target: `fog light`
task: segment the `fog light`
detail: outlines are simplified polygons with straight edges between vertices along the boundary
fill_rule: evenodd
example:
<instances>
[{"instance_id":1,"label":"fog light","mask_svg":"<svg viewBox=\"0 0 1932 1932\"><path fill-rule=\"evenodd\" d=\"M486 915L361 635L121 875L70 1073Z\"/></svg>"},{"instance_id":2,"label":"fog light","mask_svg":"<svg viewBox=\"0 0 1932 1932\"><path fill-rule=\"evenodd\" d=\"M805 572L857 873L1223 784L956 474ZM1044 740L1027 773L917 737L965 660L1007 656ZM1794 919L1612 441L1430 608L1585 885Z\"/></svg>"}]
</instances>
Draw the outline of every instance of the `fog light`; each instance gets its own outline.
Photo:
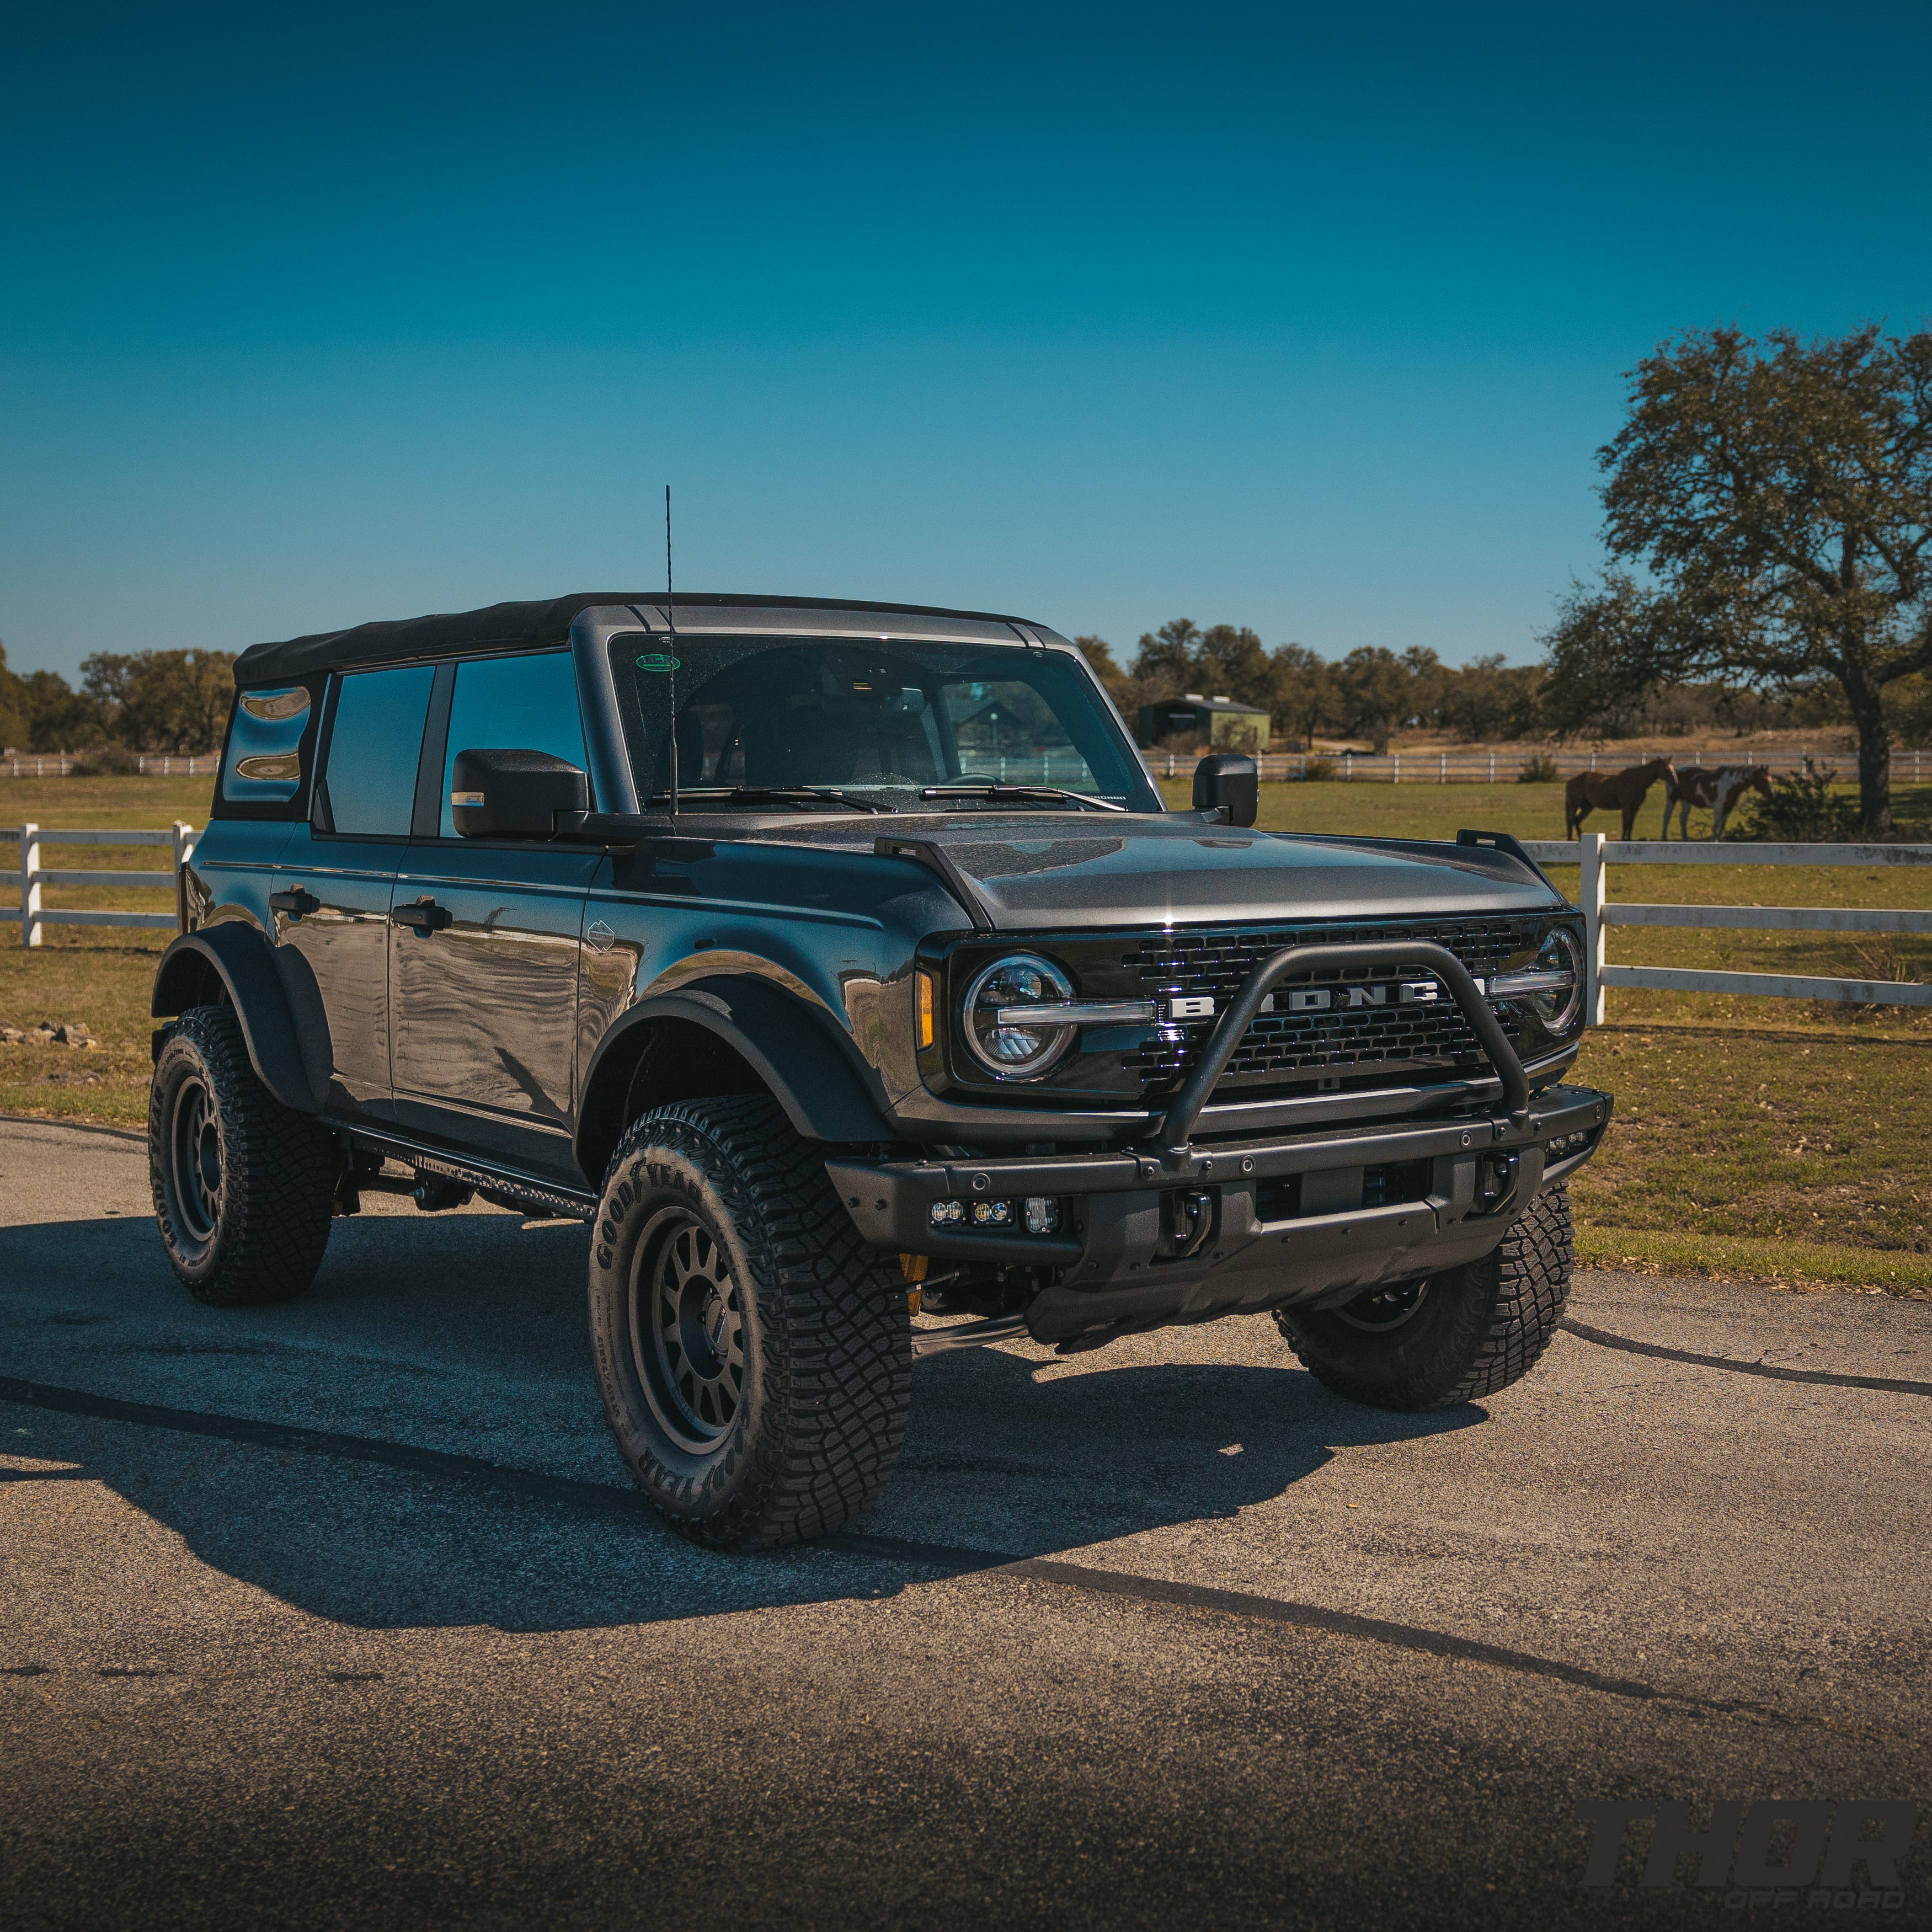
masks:
<instances>
[{"instance_id":1,"label":"fog light","mask_svg":"<svg viewBox=\"0 0 1932 1932\"><path fill-rule=\"evenodd\" d=\"M1014 1219L1012 1202L1005 1200L976 1201L972 1204L971 1218L975 1226L1011 1226Z\"/></svg>"},{"instance_id":2,"label":"fog light","mask_svg":"<svg viewBox=\"0 0 1932 1932\"><path fill-rule=\"evenodd\" d=\"M1045 1197L1027 1197L1024 1202L1024 1226L1028 1232L1035 1235L1056 1234L1060 1228L1060 1204L1057 1199Z\"/></svg>"},{"instance_id":3,"label":"fog light","mask_svg":"<svg viewBox=\"0 0 1932 1932\"><path fill-rule=\"evenodd\" d=\"M956 1225L962 1222L964 1217L964 1202L957 1198L947 1198L935 1202L931 1207L929 1216L930 1225L934 1227Z\"/></svg>"}]
</instances>

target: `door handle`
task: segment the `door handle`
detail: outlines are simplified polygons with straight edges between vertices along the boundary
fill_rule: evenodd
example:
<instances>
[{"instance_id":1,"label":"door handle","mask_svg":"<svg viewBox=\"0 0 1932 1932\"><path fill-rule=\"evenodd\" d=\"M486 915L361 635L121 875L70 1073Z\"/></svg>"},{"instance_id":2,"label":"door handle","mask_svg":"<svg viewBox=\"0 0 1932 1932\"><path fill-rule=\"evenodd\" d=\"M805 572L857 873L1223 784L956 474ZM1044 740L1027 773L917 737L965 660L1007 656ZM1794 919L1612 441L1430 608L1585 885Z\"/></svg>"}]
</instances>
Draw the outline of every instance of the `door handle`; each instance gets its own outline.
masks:
<instances>
[{"instance_id":1,"label":"door handle","mask_svg":"<svg viewBox=\"0 0 1932 1932\"><path fill-rule=\"evenodd\" d=\"M389 916L394 925L406 927L422 935L446 929L452 924L453 915L450 910L427 898L412 904L393 907Z\"/></svg>"},{"instance_id":2,"label":"door handle","mask_svg":"<svg viewBox=\"0 0 1932 1932\"><path fill-rule=\"evenodd\" d=\"M320 910L322 902L304 889L273 892L268 896L268 904L273 911L296 920Z\"/></svg>"}]
</instances>

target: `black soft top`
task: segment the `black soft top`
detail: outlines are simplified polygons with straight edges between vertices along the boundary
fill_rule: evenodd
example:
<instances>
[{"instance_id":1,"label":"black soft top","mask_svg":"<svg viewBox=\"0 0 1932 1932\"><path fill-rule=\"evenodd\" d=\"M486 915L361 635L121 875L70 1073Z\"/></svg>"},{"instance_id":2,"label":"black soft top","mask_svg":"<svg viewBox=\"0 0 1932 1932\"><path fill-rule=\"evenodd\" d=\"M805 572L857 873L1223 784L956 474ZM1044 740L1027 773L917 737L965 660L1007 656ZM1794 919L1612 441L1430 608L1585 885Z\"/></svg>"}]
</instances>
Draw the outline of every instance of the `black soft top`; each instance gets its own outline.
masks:
<instances>
[{"instance_id":1,"label":"black soft top","mask_svg":"<svg viewBox=\"0 0 1932 1932\"><path fill-rule=\"evenodd\" d=\"M233 669L238 686L297 678L335 668L419 658L479 647L532 648L564 643L574 620L586 609L600 606L632 606L662 612L665 593L634 591L576 593L546 602L504 602L470 612L434 614L409 620L373 622L348 628L252 646L240 655ZM1024 621L1000 614L904 604L807 597L680 592L676 601L679 612L707 607L890 612L907 616L1009 625Z\"/></svg>"}]
</instances>

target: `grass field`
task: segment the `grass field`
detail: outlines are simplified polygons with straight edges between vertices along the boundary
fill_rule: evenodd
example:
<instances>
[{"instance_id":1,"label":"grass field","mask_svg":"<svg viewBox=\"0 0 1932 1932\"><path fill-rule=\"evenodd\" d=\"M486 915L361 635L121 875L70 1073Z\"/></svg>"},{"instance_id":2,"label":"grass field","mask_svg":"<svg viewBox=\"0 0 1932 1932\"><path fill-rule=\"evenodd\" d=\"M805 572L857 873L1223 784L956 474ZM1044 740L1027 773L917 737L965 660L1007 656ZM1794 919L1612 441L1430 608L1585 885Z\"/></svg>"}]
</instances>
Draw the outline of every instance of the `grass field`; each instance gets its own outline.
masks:
<instances>
[{"instance_id":1,"label":"grass field","mask_svg":"<svg viewBox=\"0 0 1932 1932\"><path fill-rule=\"evenodd\" d=\"M42 1020L86 1022L103 1042L92 1049L0 1045L0 1111L131 1124L143 1121L150 1062L148 998L155 963L171 935L166 931L48 927L42 947L30 952L20 945L18 925L0 924L0 1021L27 1028ZM71 778L0 780L0 829L32 821L46 828L161 829L178 819L199 826L206 822L211 778ZM156 872L156 891L49 886L42 891L44 905L168 911L172 907L171 854L166 848L43 848L43 866ZM0 892L17 906L17 846L0 842Z\"/></svg>"},{"instance_id":2,"label":"grass field","mask_svg":"<svg viewBox=\"0 0 1932 1932\"><path fill-rule=\"evenodd\" d=\"M1596 1260L1932 1294L1932 1012L1707 995L1612 992L1606 1025L1588 1037L1578 1075L1617 1094L1618 1120L1605 1149L1574 1184L1582 1251ZM144 1117L148 1058L148 987L166 933L52 928L38 953L23 950L11 926L0 927L0 1022L85 1021L103 1040L98 1049L0 1046L0 1110L137 1124ZM1559 787L1330 784L1264 786L1261 824L1270 829L1446 838L1466 826L1540 838L1562 836ZM1622 962L1886 978L1932 978L1932 940L1860 940L1851 936L1615 929L1610 956ZM1924 907L1932 870L1618 866L1610 873L1612 898L1668 902ZM207 779L0 780L0 824L154 827L206 820ZM67 849L62 863L166 872L164 849ZM166 896L48 888L48 904L166 907ZM1899 800L1903 814L1932 817L1930 790ZM1574 868L1553 868L1558 884L1574 892Z\"/></svg>"}]
</instances>

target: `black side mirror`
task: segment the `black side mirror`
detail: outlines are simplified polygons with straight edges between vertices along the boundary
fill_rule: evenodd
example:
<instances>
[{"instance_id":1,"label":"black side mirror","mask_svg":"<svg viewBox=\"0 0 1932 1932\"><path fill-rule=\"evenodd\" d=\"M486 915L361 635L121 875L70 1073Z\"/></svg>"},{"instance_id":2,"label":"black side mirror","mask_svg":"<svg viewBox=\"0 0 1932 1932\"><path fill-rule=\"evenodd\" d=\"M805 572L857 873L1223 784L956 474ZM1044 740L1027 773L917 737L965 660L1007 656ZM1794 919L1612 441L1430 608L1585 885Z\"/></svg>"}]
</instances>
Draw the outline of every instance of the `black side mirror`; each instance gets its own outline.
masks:
<instances>
[{"instance_id":1,"label":"black side mirror","mask_svg":"<svg viewBox=\"0 0 1932 1932\"><path fill-rule=\"evenodd\" d=\"M556 836L559 813L585 813L589 808L589 783L584 771L562 758L533 750L488 748L460 750L454 760L450 803L455 829L460 836L550 838Z\"/></svg>"},{"instance_id":2,"label":"black side mirror","mask_svg":"<svg viewBox=\"0 0 1932 1932\"><path fill-rule=\"evenodd\" d=\"M1254 825L1258 809L1258 772L1256 759L1245 754L1226 753L1209 755L1198 761L1193 776L1192 805L1198 810L1221 809L1226 824L1245 826Z\"/></svg>"}]
</instances>

